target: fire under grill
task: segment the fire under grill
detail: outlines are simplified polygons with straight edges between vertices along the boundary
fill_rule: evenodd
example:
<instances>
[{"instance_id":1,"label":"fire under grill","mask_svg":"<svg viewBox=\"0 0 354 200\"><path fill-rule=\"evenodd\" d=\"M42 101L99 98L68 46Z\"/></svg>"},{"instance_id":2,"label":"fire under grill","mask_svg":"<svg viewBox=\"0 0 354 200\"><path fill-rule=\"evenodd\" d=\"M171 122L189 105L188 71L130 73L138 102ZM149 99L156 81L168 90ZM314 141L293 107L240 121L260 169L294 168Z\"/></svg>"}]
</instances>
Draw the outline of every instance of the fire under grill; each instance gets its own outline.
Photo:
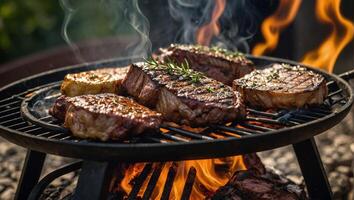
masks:
<instances>
[{"instance_id":1,"label":"fire under grill","mask_svg":"<svg viewBox=\"0 0 354 200\"><path fill-rule=\"evenodd\" d=\"M271 110L257 110L249 107L247 118L243 121L237 121L223 125L216 125L200 128L192 128L165 122L161 127L159 132L129 139L121 142L101 142L85 140L73 137L59 122L48 114L46 110L59 95L60 81L66 74L101 67L125 66L130 60L116 60L61 69L40 74L14 83L4 88L0 92L2 98L0 102L0 127L2 136L12 142L25 147L29 149L17 193L15 198L20 199L27 198L32 190L31 197L35 199L48 183L56 177L74 170L81 168L78 185L74 196L80 199L101 199L107 192L109 175L113 168L111 164L119 162L161 162L160 166L153 168L147 163L141 173L137 178L128 199L135 199L144 181L149 177L148 184L142 199L148 199L155 186L165 161L172 161L224 157L244 154L276 148L282 146L292 144L296 154L311 198L325 199L331 196L331 192L313 137L339 123L348 113L353 102L353 95L349 85L343 79L349 80L354 77L352 72L343 74L341 78L318 71L326 77L329 94L323 105L306 109L277 111ZM46 153L85 159L81 162L66 166L50 174L37 184ZM190 167L183 191L182 199L188 199L192 188L197 171ZM275 62L298 64L290 61L265 57L249 57L259 68ZM170 168L163 190L162 199L168 199L174 179L174 170ZM96 184L86 184L92 181Z\"/></svg>"}]
</instances>

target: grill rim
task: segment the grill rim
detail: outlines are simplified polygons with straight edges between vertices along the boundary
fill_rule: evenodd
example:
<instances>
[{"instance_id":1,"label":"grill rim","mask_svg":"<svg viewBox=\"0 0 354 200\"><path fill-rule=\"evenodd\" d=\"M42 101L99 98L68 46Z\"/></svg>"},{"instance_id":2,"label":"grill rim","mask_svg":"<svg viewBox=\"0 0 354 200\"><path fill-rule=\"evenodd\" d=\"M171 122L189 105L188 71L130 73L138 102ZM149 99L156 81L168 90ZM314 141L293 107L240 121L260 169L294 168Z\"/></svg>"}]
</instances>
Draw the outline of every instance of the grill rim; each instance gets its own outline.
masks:
<instances>
[{"instance_id":1,"label":"grill rim","mask_svg":"<svg viewBox=\"0 0 354 200\"><path fill-rule=\"evenodd\" d=\"M207 140L194 140L189 142L171 143L167 144L161 143L149 143L121 144L117 143L85 142L77 142L40 137L11 129L4 126L0 125L2 136L13 143L35 150L58 155L95 160L107 160L114 159L118 161L173 161L195 159L200 159L216 157L221 157L260 151L271 149L302 141L312 137L332 127L342 120L348 113L353 103L353 92L348 83L336 75L327 73L322 70L310 68L313 70L330 77L345 89L347 101L340 109L326 116L313 121L264 134L251 135L246 137L236 138L215 139L211 141ZM0 94L14 86L25 83L36 78L50 74L63 72L70 73L98 65L106 66L105 65L111 66L116 62L129 61L125 59L112 59L92 63L66 67L41 73L19 80L0 89ZM298 63L284 59L275 58L263 56L256 57L252 56L246 56L252 59L264 60L268 62L283 62L295 65L299 65ZM194 149L202 149L208 152L213 152L213 156L208 153L204 153L210 155L200 155L192 150ZM150 157L144 154L146 151L150 151ZM71 147L70 151L64 150L67 146ZM190 153L185 155L184 150ZM314 126L318 126L314 132ZM37 87L32 87L28 89L34 89ZM267 145L263 145L266 140ZM101 154L106 151L106 155ZM114 153L108 153L114 150ZM321 125L326 124L326 127ZM81 153L74 153L77 151ZM307 67L307 65L301 65Z\"/></svg>"}]
</instances>

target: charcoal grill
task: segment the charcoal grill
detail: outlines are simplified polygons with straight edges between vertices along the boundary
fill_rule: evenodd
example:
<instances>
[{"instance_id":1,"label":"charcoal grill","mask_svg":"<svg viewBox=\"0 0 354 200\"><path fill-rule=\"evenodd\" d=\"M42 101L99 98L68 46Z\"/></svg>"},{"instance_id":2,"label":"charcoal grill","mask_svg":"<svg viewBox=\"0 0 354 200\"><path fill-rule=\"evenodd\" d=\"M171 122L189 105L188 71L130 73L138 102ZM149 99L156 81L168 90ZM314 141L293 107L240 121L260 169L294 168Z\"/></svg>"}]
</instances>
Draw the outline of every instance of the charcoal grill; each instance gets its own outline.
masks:
<instances>
[{"instance_id":1,"label":"charcoal grill","mask_svg":"<svg viewBox=\"0 0 354 200\"><path fill-rule=\"evenodd\" d=\"M287 145L293 145L310 197L314 199L330 199L332 195L324 169L313 137L339 123L348 113L353 103L353 93L346 80L352 79L354 75L353 71L343 74L339 77L316 69L311 69L326 77L329 94L323 105L306 109L295 110L265 111L248 108L248 115L246 120L227 124L210 126L200 129L190 129L172 124L166 123L162 125L159 133L133 138L120 142L99 142L75 138L42 108L50 106L53 101L59 94L60 82L66 74L102 67L124 66L139 59L134 58L121 60L111 60L63 68L43 73L20 80L5 87L0 90L0 134L9 141L28 149L24 166L16 194L16 199L26 199L32 190L31 198L36 198L46 182L64 173L81 167L80 176L74 198L79 199L102 199L108 190L108 181L112 175L113 164L119 162L157 162L223 157L267 150ZM63 156L83 159L83 165L76 163L54 172L37 184L45 158L46 153ZM274 63L288 63L294 65L299 64L288 60L266 57L259 57L247 56L255 63L258 68ZM190 193L190 183L194 182L190 180L186 184L184 195L186 199ZM192 168L188 179L193 179L195 172ZM171 185L168 181L173 182L173 178L168 179L166 186ZM163 196L168 198L168 188ZM134 193L129 195L134 199ZM153 182L150 187L154 187Z\"/></svg>"}]
</instances>

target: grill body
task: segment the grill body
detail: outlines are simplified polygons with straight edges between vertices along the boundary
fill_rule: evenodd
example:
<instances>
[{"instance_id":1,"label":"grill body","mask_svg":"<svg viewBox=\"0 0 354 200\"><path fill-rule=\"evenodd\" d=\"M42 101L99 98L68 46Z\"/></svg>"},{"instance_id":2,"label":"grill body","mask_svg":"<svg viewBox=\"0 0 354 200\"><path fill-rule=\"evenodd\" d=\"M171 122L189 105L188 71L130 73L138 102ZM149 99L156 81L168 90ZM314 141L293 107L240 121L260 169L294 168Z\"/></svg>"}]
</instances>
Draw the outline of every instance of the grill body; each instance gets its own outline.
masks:
<instances>
[{"instance_id":1,"label":"grill body","mask_svg":"<svg viewBox=\"0 0 354 200\"><path fill-rule=\"evenodd\" d=\"M0 135L10 141L29 149L18 189L16 195L16 199L26 199L39 178L41 169L45 158L45 153L84 159L75 198L86 197L89 190L92 194L89 199L102 199L107 191L108 187L107 181L111 173L111 162L138 162L171 161L222 157L266 150L292 144L298 159L311 199L327 199L331 197L331 191L313 137L339 123L349 111L353 103L353 93L347 82L335 75L331 75L319 70L313 70L324 75L328 81L329 95L324 105L316 108L288 111L283 110L275 112L248 109L249 115L245 121L222 125L205 127L202 131L197 131L165 124L161 128L166 131L150 136L135 138L122 142L100 142L84 140L74 138L60 124L47 115L42 116L32 109L39 100L52 99L58 94L60 82L67 73L73 73L96 68L107 67L124 66L138 59L112 60L64 68L43 73L21 80L0 89ZM299 64L291 61L267 57L249 57L259 68L275 62L297 65ZM353 75L348 74L342 77L349 78ZM92 181L96 184L86 184ZM98 173L92 173L95 169Z\"/></svg>"},{"instance_id":2,"label":"grill body","mask_svg":"<svg viewBox=\"0 0 354 200\"><path fill-rule=\"evenodd\" d=\"M324 75L328 79L330 95L337 96L335 100L330 99L326 108L317 108L313 110L283 111L272 113L249 109L250 117L244 122L236 122L231 125L206 127L202 132L191 131L178 127L165 125L162 127L168 130L167 134L160 133L154 136L133 139L124 143L110 142L99 142L83 140L73 138L56 122L41 119L41 116L35 116L28 107L45 98L49 95L59 91L59 82L66 74L99 67L125 66L129 61L120 61L116 60L72 67L51 71L19 81L2 89L0 93L4 99L0 101L0 107L5 115L0 118L1 135L12 142L30 149L64 156L94 160L141 161L157 161L180 160L209 158L236 155L266 150L303 141L332 127L342 120L349 111L353 101L352 91L346 82L334 75L329 75L321 71L316 71ZM297 64L290 61L261 57L256 58L250 57L256 64L261 67L273 62L285 62L291 64ZM281 126L279 128L270 128L265 124ZM209 135L212 133L221 135L222 139ZM22 102L22 115L20 110ZM28 119L32 124L27 123ZM258 122L263 123L258 126Z\"/></svg>"}]
</instances>

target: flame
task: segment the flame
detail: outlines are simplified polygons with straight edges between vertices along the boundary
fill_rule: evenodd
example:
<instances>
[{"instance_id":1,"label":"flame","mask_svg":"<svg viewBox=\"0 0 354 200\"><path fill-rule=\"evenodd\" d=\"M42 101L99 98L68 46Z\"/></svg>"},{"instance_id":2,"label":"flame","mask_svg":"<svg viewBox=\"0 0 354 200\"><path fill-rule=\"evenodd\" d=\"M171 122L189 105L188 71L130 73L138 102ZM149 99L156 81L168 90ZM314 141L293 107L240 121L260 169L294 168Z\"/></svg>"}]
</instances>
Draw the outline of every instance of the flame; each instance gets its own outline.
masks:
<instances>
[{"instance_id":1,"label":"flame","mask_svg":"<svg viewBox=\"0 0 354 200\"><path fill-rule=\"evenodd\" d=\"M316 0L316 15L319 21L331 26L332 30L329 36L320 44L318 48L306 53L301 62L311 66L324 69L332 73L336 61L340 53L344 48L354 38L354 24L347 19L343 17L340 11L340 6L341 0ZM252 54L255 55L264 55L277 47L280 31L287 27L294 19L301 3L301 0L281 0L279 6L273 15L267 18L262 24L262 32L265 39L264 43L257 44L253 49Z\"/></svg>"},{"instance_id":2,"label":"flame","mask_svg":"<svg viewBox=\"0 0 354 200\"><path fill-rule=\"evenodd\" d=\"M221 186L225 185L235 171L246 169L242 156L234 156L225 158L215 159L195 160L176 162L169 162L164 165L154 191L152 193L151 199L160 199L163 191L170 167L174 168L176 174L174 179L173 186L169 199L180 199L182 194L189 170L193 167L196 171L196 175L191 194L190 199L205 199L209 195L215 192ZM131 193L133 180L140 174L145 164L143 163L138 163L129 166L125 173L124 177L120 184L120 188L127 194ZM138 196L142 197L147 185L149 178L149 176L141 187ZM153 169L159 165L159 163L153 163Z\"/></svg>"},{"instance_id":3,"label":"flame","mask_svg":"<svg viewBox=\"0 0 354 200\"><path fill-rule=\"evenodd\" d=\"M316 15L319 20L323 23L327 24L331 26L332 30L330 34L318 48L307 53L305 55L301 62L308 65L324 69L330 72L332 72L336 61L340 53L349 42L353 39L354 33L354 24L349 21L348 19L344 18L340 12L340 0L316 0Z\"/></svg>"},{"instance_id":4,"label":"flame","mask_svg":"<svg viewBox=\"0 0 354 200\"><path fill-rule=\"evenodd\" d=\"M215 6L213 10L211 19L209 23L199 28L196 33L196 40L197 44L208 46L213 36L215 36L219 35L220 31L219 25L218 21L222 14L225 8L226 2L226 0L215 0Z\"/></svg>"},{"instance_id":5,"label":"flame","mask_svg":"<svg viewBox=\"0 0 354 200\"><path fill-rule=\"evenodd\" d=\"M253 55L263 55L275 49L278 43L279 39L280 32L290 24L294 20L297 13L301 4L301 0L280 0L279 6L273 15L272 15L263 21L261 28L265 41L256 45L253 49L252 52Z\"/></svg>"}]
</instances>

